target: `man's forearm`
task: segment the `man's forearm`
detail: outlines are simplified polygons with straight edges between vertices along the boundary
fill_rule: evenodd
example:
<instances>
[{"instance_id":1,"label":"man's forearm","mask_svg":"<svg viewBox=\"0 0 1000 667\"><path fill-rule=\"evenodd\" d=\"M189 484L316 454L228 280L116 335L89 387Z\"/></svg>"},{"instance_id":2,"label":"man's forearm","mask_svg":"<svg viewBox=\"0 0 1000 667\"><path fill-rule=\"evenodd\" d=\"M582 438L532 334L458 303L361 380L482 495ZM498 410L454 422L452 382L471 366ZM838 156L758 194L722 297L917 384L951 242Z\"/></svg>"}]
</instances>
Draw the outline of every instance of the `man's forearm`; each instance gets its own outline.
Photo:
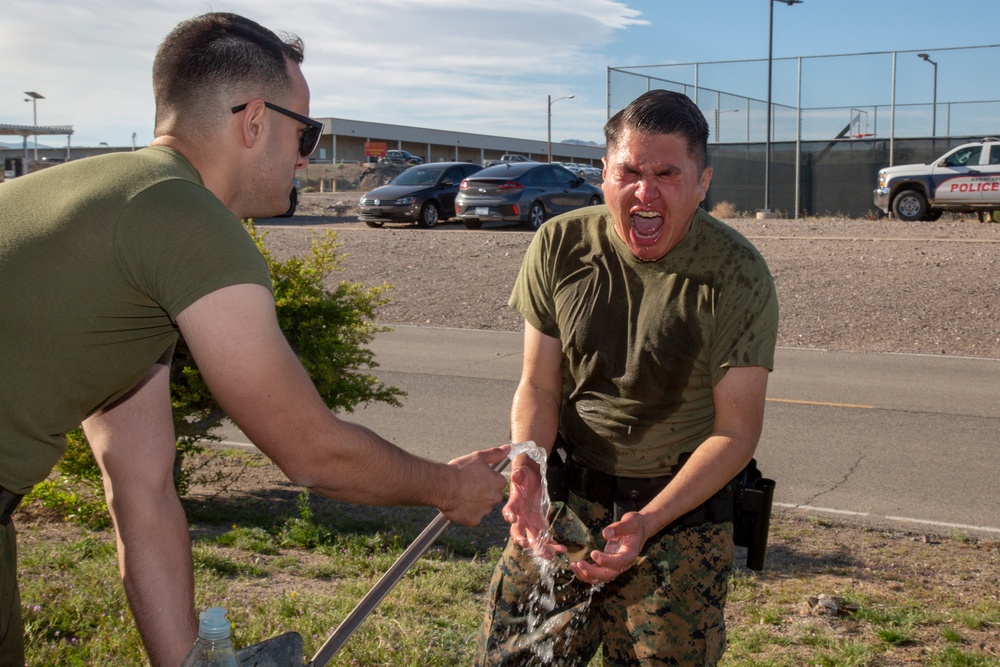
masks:
<instances>
[{"instance_id":1,"label":"man's forearm","mask_svg":"<svg viewBox=\"0 0 1000 667\"><path fill-rule=\"evenodd\" d=\"M154 667L177 667L196 640L197 632L194 605L192 556L188 528L182 507L174 494L172 499L162 500L144 507L119 509L114 514L118 543L119 566L126 593L142 639Z\"/></svg>"},{"instance_id":2,"label":"man's forearm","mask_svg":"<svg viewBox=\"0 0 1000 667\"><path fill-rule=\"evenodd\" d=\"M533 441L550 453L558 433L559 402L558 398L545 391L523 383L515 391L511 413L511 437L513 442Z\"/></svg>"},{"instance_id":3,"label":"man's forearm","mask_svg":"<svg viewBox=\"0 0 1000 667\"><path fill-rule=\"evenodd\" d=\"M661 492L640 512L647 524L647 535L652 535L709 499L738 474L752 458L757 441L739 440L723 436L711 436L695 450L679 472Z\"/></svg>"},{"instance_id":4,"label":"man's forearm","mask_svg":"<svg viewBox=\"0 0 1000 667\"><path fill-rule=\"evenodd\" d=\"M346 502L406 506L431 506L441 508L450 502L447 492L455 486L454 472L449 466L413 456L363 426L337 419L333 430L335 442L328 447L330 454L325 464L289 473L292 480L322 495Z\"/></svg>"}]
</instances>

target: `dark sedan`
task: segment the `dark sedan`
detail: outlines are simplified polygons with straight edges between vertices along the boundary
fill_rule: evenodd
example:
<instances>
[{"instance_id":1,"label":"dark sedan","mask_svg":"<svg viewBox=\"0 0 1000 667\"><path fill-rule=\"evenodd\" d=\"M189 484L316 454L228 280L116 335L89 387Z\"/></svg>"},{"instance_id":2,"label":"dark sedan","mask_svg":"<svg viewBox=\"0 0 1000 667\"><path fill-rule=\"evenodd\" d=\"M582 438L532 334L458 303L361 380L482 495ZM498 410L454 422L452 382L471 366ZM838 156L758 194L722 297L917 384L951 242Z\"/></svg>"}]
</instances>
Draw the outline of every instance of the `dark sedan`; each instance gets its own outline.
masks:
<instances>
[{"instance_id":1,"label":"dark sedan","mask_svg":"<svg viewBox=\"0 0 1000 667\"><path fill-rule=\"evenodd\" d=\"M463 179L482 169L479 165L468 163L442 162L414 166L402 172L386 185L374 189L361 196L358 218L371 227L380 227L386 222L415 222L423 228L432 228L441 220L450 218L454 210L456 193Z\"/></svg>"},{"instance_id":2,"label":"dark sedan","mask_svg":"<svg viewBox=\"0 0 1000 667\"><path fill-rule=\"evenodd\" d=\"M469 229L479 229L484 221L493 220L511 221L525 223L537 230L549 217L585 206L601 204L603 200L602 191L560 165L534 162L501 165L485 168L462 182L455 203L455 213Z\"/></svg>"}]
</instances>

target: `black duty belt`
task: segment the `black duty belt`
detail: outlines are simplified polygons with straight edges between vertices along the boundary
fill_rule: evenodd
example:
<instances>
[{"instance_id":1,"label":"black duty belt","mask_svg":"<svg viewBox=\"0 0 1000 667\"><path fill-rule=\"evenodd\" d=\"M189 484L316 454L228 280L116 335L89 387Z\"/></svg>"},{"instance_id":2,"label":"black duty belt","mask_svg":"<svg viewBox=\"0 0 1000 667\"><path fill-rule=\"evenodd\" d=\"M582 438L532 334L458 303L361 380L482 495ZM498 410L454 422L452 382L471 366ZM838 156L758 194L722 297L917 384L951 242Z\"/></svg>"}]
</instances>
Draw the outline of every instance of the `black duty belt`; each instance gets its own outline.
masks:
<instances>
[{"instance_id":1,"label":"black duty belt","mask_svg":"<svg viewBox=\"0 0 1000 667\"><path fill-rule=\"evenodd\" d=\"M10 520L11 516L23 497L23 495L15 494L0 486L0 525L6 525Z\"/></svg>"},{"instance_id":2,"label":"black duty belt","mask_svg":"<svg viewBox=\"0 0 1000 667\"><path fill-rule=\"evenodd\" d=\"M555 451L548 461L547 476L550 498L565 501L570 493L614 509L614 518L618 521L626 512L637 511L649 503L671 480L683 464L687 457L672 469L670 474L652 478L633 478L616 476L590 468L578 462L570 455L563 457ZM705 503L693 509L664 528L661 532L700 525L708 522L719 523L733 520L733 496L736 486L735 482L730 482Z\"/></svg>"}]
</instances>

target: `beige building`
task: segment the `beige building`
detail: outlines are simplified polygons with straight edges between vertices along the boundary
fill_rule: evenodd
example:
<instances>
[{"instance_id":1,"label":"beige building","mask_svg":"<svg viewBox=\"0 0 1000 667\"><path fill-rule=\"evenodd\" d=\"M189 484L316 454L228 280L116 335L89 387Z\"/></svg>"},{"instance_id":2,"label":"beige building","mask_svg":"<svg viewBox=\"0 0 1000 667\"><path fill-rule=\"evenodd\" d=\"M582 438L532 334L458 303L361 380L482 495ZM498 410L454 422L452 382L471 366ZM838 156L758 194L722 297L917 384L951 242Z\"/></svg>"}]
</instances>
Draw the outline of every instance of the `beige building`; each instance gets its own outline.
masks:
<instances>
[{"instance_id":1,"label":"beige building","mask_svg":"<svg viewBox=\"0 0 1000 667\"><path fill-rule=\"evenodd\" d=\"M366 144L385 144L386 150L405 150L429 162L446 161L461 161L481 163L485 160L498 158L505 153L517 153L539 161L547 161L547 141L542 141L369 122L328 117L317 119L324 122L324 129L318 150L310 157L313 163L363 162L377 159L366 155ZM599 167L604 153L603 146L584 145L553 142L552 147L552 161L583 163ZM133 146L115 147L103 145L96 147L68 146L60 147L38 147L39 160L63 161L111 152L134 150ZM23 146L16 148L0 148L3 158L34 160L33 148L28 156ZM10 133L25 137L33 135L33 126L18 126ZM50 134L56 129L63 134L72 133L72 128L40 128L38 134Z\"/></svg>"}]
</instances>

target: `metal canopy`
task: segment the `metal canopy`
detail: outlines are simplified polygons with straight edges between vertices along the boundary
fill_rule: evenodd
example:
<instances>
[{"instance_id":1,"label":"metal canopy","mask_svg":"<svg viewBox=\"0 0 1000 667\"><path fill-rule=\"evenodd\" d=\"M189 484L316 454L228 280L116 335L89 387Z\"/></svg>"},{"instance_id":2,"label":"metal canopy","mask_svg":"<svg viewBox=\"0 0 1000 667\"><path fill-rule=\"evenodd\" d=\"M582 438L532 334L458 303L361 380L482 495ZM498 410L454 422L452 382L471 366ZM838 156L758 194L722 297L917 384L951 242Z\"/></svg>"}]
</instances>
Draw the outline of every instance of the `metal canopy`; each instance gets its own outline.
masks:
<instances>
[{"instance_id":1,"label":"metal canopy","mask_svg":"<svg viewBox=\"0 0 1000 667\"><path fill-rule=\"evenodd\" d=\"M13 135L25 137L37 135L73 135L73 130L72 126L45 126L23 125L0 124L0 135Z\"/></svg>"},{"instance_id":2,"label":"metal canopy","mask_svg":"<svg viewBox=\"0 0 1000 667\"><path fill-rule=\"evenodd\" d=\"M66 159L70 158L70 137L73 133L73 126L46 126L24 125L0 124L0 136L6 135L21 136L23 144L22 174L27 173L29 161L28 156L28 137L35 136L37 141L37 135L67 135Z\"/></svg>"}]
</instances>

